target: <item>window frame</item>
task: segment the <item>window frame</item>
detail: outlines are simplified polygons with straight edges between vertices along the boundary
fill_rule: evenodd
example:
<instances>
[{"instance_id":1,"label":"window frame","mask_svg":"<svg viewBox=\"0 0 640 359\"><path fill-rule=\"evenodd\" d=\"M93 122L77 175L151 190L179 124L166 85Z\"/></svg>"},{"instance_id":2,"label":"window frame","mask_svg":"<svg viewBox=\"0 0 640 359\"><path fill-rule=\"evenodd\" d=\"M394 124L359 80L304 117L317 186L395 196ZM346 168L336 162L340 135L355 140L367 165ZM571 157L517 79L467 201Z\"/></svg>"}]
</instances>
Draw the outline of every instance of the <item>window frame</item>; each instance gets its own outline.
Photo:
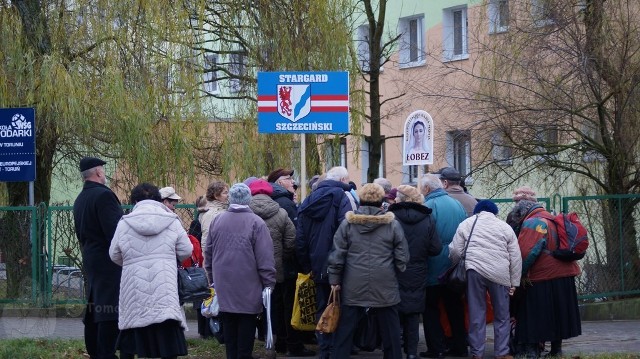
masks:
<instances>
[{"instance_id":1,"label":"window frame","mask_svg":"<svg viewBox=\"0 0 640 359\"><path fill-rule=\"evenodd\" d=\"M457 169L464 178L471 173L472 168L471 139L471 130L454 130L452 131L447 131L446 136L446 158L448 165Z\"/></svg>"},{"instance_id":2,"label":"window frame","mask_svg":"<svg viewBox=\"0 0 640 359\"><path fill-rule=\"evenodd\" d=\"M505 145L504 133L499 132L494 132L492 135L492 156L494 163L500 166L513 166L513 148Z\"/></svg>"},{"instance_id":3,"label":"window frame","mask_svg":"<svg viewBox=\"0 0 640 359\"><path fill-rule=\"evenodd\" d=\"M426 45L424 21L424 14L416 14L408 17L403 17L398 20L398 32L400 33L399 44L399 68L410 68L426 65ZM416 21L415 38L415 46L413 46L411 36L411 25L412 21ZM416 58L412 62L411 55L412 49L415 49L416 53Z\"/></svg>"},{"instance_id":4,"label":"window frame","mask_svg":"<svg viewBox=\"0 0 640 359\"><path fill-rule=\"evenodd\" d=\"M370 47L368 38L369 34L369 24L364 24L357 27L356 32L356 54L359 67L363 72L368 72L370 68Z\"/></svg>"},{"instance_id":5,"label":"window frame","mask_svg":"<svg viewBox=\"0 0 640 359\"><path fill-rule=\"evenodd\" d=\"M552 25L555 23L553 16L550 0L531 0L531 15L533 19L534 24L538 27L542 27Z\"/></svg>"},{"instance_id":6,"label":"window frame","mask_svg":"<svg viewBox=\"0 0 640 359\"><path fill-rule=\"evenodd\" d=\"M540 125L542 126L537 126L533 141L536 145L536 151L540 153L540 155L536 156L536 161L543 162L547 160L547 158L555 160L558 156L555 154L549 154L545 147L550 145L553 146L557 146L559 143L559 129L555 127L550 127Z\"/></svg>"},{"instance_id":7,"label":"window frame","mask_svg":"<svg viewBox=\"0 0 640 359\"><path fill-rule=\"evenodd\" d=\"M247 61L248 63L247 52L239 51L234 53L229 54L229 72L232 76L229 80L229 91L232 93L239 93L242 89L242 81L241 77L244 77L247 73Z\"/></svg>"},{"instance_id":8,"label":"window frame","mask_svg":"<svg viewBox=\"0 0 640 359\"><path fill-rule=\"evenodd\" d=\"M468 10L466 5L465 5L444 9L443 10L443 61L446 62L464 60L469 58L468 42ZM457 30L455 22L455 15L459 11L461 15L460 24L461 53L455 55L456 37Z\"/></svg>"},{"instance_id":9,"label":"window frame","mask_svg":"<svg viewBox=\"0 0 640 359\"><path fill-rule=\"evenodd\" d=\"M217 70L216 69L218 65L218 54L204 54L204 64L203 83L204 91L209 94L217 94L220 92L218 82ZM213 59L213 61L210 60Z\"/></svg>"},{"instance_id":10,"label":"window frame","mask_svg":"<svg viewBox=\"0 0 640 359\"><path fill-rule=\"evenodd\" d=\"M361 177L362 183L367 183L367 172L369 167L369 163L370 141L370 136L363 136L360 153L361 161ZM381 152L380 161L378 171L378 177L385 177L386 161L385 159L386 155L385 143L384 136L382 136L382 141L380 150Z\"/></svg>"},{"instance_id":11,"label":"window frame","mask_svg":"<svg viewBox=\"0 0 640 359\"><path fill-rule=\"evenodd\" d=\"M509 0L490 0L487 11L488 12L489 26L489 33L494 34L508 32L510 19ZM501 23L506 19L506 25ZM505 6L506 8L506 16L505 16Z\"/></svg>"},{"instance_id":12,"label":"window frame","mask_svg":"<svg viewBox=\"0 0 640 359\"><path fill-rule=\"evenodd\" d=\"M333 151L334 153L333 141L330 140L325 143L324 152L325 167L325 171L327 171L331 168L336 166L340 166L348 168L347 151L346 142L346 138L341 138L340 141L339 148L340 154L339 152L338 162L340 163L337 164L333 162Z\"/></svg>"}]
</instances>

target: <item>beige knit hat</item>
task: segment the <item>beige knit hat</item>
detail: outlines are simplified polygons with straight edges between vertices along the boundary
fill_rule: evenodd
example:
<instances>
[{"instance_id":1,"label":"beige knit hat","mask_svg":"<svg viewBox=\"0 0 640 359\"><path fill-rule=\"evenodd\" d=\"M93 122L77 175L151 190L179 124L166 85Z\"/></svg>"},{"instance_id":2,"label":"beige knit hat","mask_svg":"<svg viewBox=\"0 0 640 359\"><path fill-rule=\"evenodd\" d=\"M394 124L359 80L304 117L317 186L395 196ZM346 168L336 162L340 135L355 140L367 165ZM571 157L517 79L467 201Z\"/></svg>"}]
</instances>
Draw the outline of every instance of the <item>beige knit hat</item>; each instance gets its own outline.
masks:
<instances>
[{"instance_id":1,"label":"beige knit hat","mask_svg":"<svg viewBox=\"0 0 640 359\"><path fill-rule=\"evenodd\" d=\"M522 186L513 191L513 201L518 202L522 200L532 201L533 202L537 202L536 193L530 187L526 186Z\"/></svg>"},{"instance_id":2,"label":"beige knit hat","mask_svg":"<svg viewBox=\"0 0 640 359\"><path fill-rule=\"evenodd\" d=\"M401 185L397 188L396 201L401 202L413 202L421 204L424 202L424 197L415 187L408 185Z\"/></svg>"}]
</instances>

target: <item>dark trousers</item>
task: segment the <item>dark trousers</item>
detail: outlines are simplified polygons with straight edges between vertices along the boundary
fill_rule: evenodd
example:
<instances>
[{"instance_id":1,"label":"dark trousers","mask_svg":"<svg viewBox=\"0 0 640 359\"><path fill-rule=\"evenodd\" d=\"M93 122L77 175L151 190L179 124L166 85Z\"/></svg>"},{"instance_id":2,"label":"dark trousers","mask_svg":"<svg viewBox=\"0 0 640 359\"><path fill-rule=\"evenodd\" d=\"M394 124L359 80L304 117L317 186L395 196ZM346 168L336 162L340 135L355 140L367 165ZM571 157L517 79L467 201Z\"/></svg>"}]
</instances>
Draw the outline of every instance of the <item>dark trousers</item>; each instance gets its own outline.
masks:
<instances>
[{"instance_id":1,"label":"dark trousers","mask_svg":"<svg viewBox=\"0 0 640 359\"><path fill-rule=\"evenodd\" d=\"M291 320L295 295L296 279L285 279L284 283L276 283L272 297L272 321L273 319L272 329L276 336L276 350L287 349L293 353L301 351L304 347L301 338L301 334L291 326Z\"/></svg>"},{"instance_id":2,"label":"dark trousers","mask_svg":"<svg viewBox=\"0 0 640 359\"><path fill-rule=\"evenodd\" d=\"M92 359L117 359L116 353L116 343L119 333L118 324L118 320L95 322L91 319L89 320L85 320L84 335L86 348L88 353Z\"/></svg>"},{"instance_id":3,"label":"dark trousers","mask_svg":"<svg viewBox=\"0 0 640 359\"><path fill-rule=\"evenodd\" d=\"M317 308L316 315L316 321L319 320L328 303L331 290L331 286L327 283L316 283L316 304ZM316 332L320 359L325 359L330 357L333 350L333 334ZM343 358L349 358L347 356ZM341 317L340 321L342 321Z\"/></svg>"},{"instance_id":4,"label":"dark trousers","mask_svg":"<svg viewBox=\"0 0 640 359\"><path fill-rule=\"evenodd\" d=\"M462 299L462 295L451 291L443 285L427 286L425 301L425 310L423 314L423 328L428 350L437 353L444 353L447 347L445 335L440 320L440 309L439 304L442 299L445 309L451 328L453 340L450 350L456 352L462 352L466 351L466 330L464 324L464 308Z\"/></svg>"},{"instance_id":5,"label":"dark trousers","mask_svg":"<svg viewBox=\"0 0 640 359\"><path fill-rule=\"evenodd\" d=\"M370 309L377 320L378 326L383 344L383 353L385 359L402 359L402 354L400 332L400 323L396 306L376 308ZM331 357L337 359L349 358L351 350L353 346L353 339L357 325L365 314L366 308L355 306L341 305L341 310L339 323L336 331L333 336L334 342L334 346L333 353Z\"/></svg>"},{"instance_id":6,"label":"dark trousers","mask_svg":"<svg viewBox=\"0 0 640 359\"><path fill-rule=\"evenodd\" d=\"M209 328L208 319L201 314L201 305L202 301L194 302L194 310L196 311L197 325L198 334L203 338L210 338L214 335Z\"/></svg>"},{"instance_id":7,"label":"dark trousers","mask_svg":"<svg viewBox=\"0 0 640 359\"><path fill-rule=\"evenodd\" d=\"M256 318L257 314L251 314L229 313L221 313L226 352L226 359L252 359L252 354L255 338Z\"/></svg>"},{"instance_id":8,"label":"dark trousers","mask_svg":"<svg viewBox=\"0 0 640 359\"><path fill-rule=\"evenodd\" d=\"M421 313L399 313L400 323L402 327L403 339L403 346L405 354L409 355L413 355L418 356L417 351L419 339L419 329L420 317Z\"/></svg>"}]
</instances>

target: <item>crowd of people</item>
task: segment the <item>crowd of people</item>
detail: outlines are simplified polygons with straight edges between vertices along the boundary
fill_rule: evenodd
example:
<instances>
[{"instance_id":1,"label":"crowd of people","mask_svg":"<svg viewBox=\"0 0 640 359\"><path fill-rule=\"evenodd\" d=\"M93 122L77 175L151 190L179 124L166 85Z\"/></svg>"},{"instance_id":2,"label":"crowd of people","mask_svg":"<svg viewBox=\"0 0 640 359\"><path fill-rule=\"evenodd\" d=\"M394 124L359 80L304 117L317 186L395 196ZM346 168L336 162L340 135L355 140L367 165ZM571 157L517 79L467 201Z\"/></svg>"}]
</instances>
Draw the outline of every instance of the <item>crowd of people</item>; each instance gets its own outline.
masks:
<instances>
[{"instance_id":1,"label":"crowd of people","mask_svg":"<svg viewBox=\"0 0 640 359\"><path fill-rule=\"evenodd\" d=\"M117 197L106 185L105 160L85 156L79 166L85 184L74 205L75 228L82 251L87 285L87 305L84 317L86 350L90 358L122 358L145 357L175 358L187 354L185 313L177 291L177 268L185 259L205 269L209 283L216 288L227 359L252 358L254 343L266 330L264 296L271 296L270 315L276 353L292 356L312 356L342 359L357 354L356 336L364 317L375 321L385 359L463 357L484 358L487 321L493 321L495 357L501 359L516 357L539 358L547 342L551 344L547 356L562 356L562 340L581 335L575 280L580 271L577 263L559 261L539 246L557 239L551 213L540 206L531 187L521 187L514 191L514 205L505 222L498 217L498 207L490 200L478 200L467 192L460 172L450 166L419 177L417 185L394 185L384 177L356 188L345 167L335 167L309 180L310 195L298 204L293 169L279 168L262 177L252 177L231 185L216 179L209 184L205 194L196 198L197 216L185 231L174 208L182 199L171 186L161 188L143 182L132 189L129 199L134 208L125 215ZM315 286L316 318L325 310L332 290L339 292L341 316L335 333L316 332L317 352L304 346L309 337L291 326L297 273L311 274ZM467 277L466 290L460 292L448 286L442 274L463 258ZM198 332L204 339L212 335L206 319L198 312ZM420 320L423 324L426 351L418 352Z\"/></svg>"}]
</instances>

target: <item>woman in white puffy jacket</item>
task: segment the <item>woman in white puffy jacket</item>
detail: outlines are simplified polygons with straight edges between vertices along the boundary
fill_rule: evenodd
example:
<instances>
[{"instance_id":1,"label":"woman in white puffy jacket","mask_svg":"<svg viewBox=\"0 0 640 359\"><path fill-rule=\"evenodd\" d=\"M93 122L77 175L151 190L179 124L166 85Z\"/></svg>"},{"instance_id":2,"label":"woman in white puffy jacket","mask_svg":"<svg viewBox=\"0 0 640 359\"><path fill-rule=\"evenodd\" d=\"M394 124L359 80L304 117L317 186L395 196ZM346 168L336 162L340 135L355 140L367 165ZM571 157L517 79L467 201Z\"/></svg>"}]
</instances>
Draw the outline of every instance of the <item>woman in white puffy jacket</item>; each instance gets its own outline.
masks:
<instances>
[{"instance_id":1,"label":"woman in white puffy jacket","mask_svg":"<svg viewBox=\"0 0 640 359\"><path fill-rule=\"evenodd\" d=\"M131 203L135 205L132 211L120 220L110 246L109 254L112 260L123 267L119 295L119 317L118 324L120 331L116 346L121 352L120 358L149 357L174 358L187 355L187 348L184 332L186 328L186 318L179 303L177 285L177 257L181 261L191 255L193 247L177 215L165 206L161 201L158 188L152 184L142 183L134 188L131 193Z\"/></svg>"},{"instance_id":2,"label":"woman in white puffy jacket","mask_svg":"<svg viewBox=\"0 0 640 359\"><path fill-rule=\"evenodd\" d=\"M494 313L494 351L496 358L504 359L509 357L510 316L509 309L509 297L520 283L522 259L516 235L508 224L497 217L498 209L495 203L489 200L482 200L476 204L473 212L475 215L460 223L453 239L449 246L449 256L453 263L457 263L464 253L467 273L467 296L469 311L469 342L472 358L482 358L484 354L486 335L486 293L489 292ZM465 245L468 240L468 246L465 254Z\"/></svg>"}]
</instances>

